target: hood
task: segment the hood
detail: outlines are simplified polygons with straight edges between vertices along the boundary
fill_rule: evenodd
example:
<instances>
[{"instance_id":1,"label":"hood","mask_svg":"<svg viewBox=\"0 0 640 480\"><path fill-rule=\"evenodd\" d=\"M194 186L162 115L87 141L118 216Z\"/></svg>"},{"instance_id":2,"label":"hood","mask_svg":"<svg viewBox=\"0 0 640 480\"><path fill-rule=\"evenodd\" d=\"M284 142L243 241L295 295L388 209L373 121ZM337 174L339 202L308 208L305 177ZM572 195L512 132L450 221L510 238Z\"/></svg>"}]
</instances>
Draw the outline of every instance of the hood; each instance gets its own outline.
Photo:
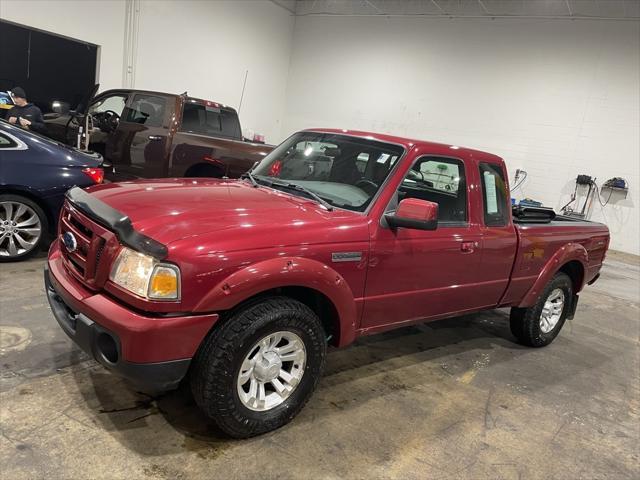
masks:
<instances>
[{"instance_id":1,"label":"hood","mask_svg":"<svg viewBox=\"0 0 640 480\"><path fill-rule=\"evenodd\" d=\"M136 230L166 245L174 242L207 234L211 240L219 244L226 241L244 244L249 238L252 248L286 243L288 228L299 229L305 225L310 239L314 239L316 228L322 230L336 221L347 224L357 221L364 223L362 215L342 210L327 211L312 200L279 192L264 186L255 188L245 181L230 181L210 179L169 179L165 180L149 180L107 184L91 187L87 191L103 202L128 216Z\"/></svg>"}]
</instances>

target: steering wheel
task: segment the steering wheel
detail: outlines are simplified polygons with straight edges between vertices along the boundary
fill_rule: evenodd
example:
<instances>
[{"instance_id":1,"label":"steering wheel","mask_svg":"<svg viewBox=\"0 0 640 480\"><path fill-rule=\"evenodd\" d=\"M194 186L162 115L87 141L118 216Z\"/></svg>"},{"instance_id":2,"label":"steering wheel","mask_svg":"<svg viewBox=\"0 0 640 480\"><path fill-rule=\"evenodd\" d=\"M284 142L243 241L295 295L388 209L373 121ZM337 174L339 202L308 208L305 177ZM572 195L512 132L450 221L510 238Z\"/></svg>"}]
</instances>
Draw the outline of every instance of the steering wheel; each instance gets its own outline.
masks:
<instances>
[{"instance_id":1,"label":"steering wheel","mask_svg":"<svg viewBox=\"0 0 640 480\"><path fill-rule=\"evenodd\" d=\"M378 189L379 185L372 181L368 179L364 178L362 178L355 183L355 186L361 188L366 192L370 194L372 194ZM371 189L371 191L368 190Z\"/></svg>"},{"instance_id":2,"label":"steering wheel","mask_svg":"<svg viewBox=\"0 0 640 480\"><path fill-rule=\"evenodd\" d=\"M93 114L93 118L98 121L97 122L100 129L109 130L115 129L117 126L120 118L119 114L112 110L106 110L104 111Z\"/></svg>"},{"instance_id":3,"label":"steering wheel","mask_svg":"<svg viewBox=\"0 0 640 480\"><path fill-rule=\"evenodd\" d=\"M411 169L408 173L407 178L411 177L410 180L420 181L424 182L425 180L423 172L419 170Z\"/></svg>"}]
</instances>

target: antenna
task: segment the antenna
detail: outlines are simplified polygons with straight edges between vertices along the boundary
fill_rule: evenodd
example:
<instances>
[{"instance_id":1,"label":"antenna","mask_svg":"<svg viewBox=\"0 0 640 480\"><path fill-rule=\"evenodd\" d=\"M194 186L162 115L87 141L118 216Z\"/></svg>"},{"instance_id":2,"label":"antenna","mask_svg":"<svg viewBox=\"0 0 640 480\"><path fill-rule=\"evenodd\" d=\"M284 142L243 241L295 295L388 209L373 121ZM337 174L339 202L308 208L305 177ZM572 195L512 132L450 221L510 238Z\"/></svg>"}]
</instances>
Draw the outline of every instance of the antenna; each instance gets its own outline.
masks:
<instances>
[{"instance_id":1,"label":"antenna","mask_svg":"<svg viewBox=\"0 0 640 480\"><path fill-rule=\"evenodd\" d=\"M241 108L245 90L247 81L248 74L248 70L246 70L242 89L241 96L238 108L238 115L240 112Z\"/></svg>"}]
</instances>

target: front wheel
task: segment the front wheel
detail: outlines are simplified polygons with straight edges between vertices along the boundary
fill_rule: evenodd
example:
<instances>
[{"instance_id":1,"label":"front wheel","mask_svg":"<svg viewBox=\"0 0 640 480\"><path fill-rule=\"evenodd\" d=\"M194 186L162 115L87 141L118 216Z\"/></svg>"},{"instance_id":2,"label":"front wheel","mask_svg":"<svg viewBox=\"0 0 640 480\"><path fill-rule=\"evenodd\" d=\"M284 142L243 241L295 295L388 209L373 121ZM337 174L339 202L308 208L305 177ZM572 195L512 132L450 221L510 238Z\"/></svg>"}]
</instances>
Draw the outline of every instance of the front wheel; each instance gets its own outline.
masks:
<instances>
[{"instance_id":1,"label":"front wheel","mask_svg":"<svg viewBox=\"0 0 640 480\"><path fill-rule=\"evenodd\" d=\"M520 343L533 347L541 347L550 344L559 333L569 313L573 299L573 285L571 279L564 272L558 272L546 286L535 305L528 308L512 308L510 318L510 330Z\"/></svg>"},{"instance_id":2,"label":"front wheel","mask_svg":"<svg viewBox=\"0 0 640 480\"><path fill-rule=\"evenodd\" d=\"M36 203L29 199L18 195L8 194L1 194L0 199L0 262L17 261L25 259L37 252L44 241L47 229L47 218L43 211Z\"/></svg>"},{"instance_id":3,"label":"front wheel","mask_svg":"<svg viewBox=\"0 0 640 480\"><path fill-rule=\"evenodd\" d=\"M307 306L295 300L283 297L273 297L249 305L234 314L208 336L195 358L191 376L191 386L196 402L205 413L216 422L220 429L232 437L245 438L261 434L285 425L301 410L314 391L324 366L326 351L325 335L320 320Z\"/></svg>"}]
</instances>

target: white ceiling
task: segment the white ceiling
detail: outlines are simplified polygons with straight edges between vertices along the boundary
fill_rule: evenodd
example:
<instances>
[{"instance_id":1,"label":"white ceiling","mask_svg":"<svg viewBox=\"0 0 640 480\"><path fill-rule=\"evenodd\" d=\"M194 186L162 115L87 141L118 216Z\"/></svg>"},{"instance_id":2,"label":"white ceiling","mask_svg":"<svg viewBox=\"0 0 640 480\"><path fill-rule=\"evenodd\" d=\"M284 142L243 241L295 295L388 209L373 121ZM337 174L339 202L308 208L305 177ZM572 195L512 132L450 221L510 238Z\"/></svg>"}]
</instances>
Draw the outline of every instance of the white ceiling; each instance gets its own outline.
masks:
<instances>
[{"instance_id":1,"label":"white ceiling","mask_svg":"<svg viewBox=\"0 0 640 480\"><path fill-rule=\"evenodd\" d=\"M566 18L583 19L587 18L600 19L640 20L640 0L296 0L271 0L296 16L327 15L376 16L416 16L453 17L524 18Z\"/></svg>"}]
</instances>

